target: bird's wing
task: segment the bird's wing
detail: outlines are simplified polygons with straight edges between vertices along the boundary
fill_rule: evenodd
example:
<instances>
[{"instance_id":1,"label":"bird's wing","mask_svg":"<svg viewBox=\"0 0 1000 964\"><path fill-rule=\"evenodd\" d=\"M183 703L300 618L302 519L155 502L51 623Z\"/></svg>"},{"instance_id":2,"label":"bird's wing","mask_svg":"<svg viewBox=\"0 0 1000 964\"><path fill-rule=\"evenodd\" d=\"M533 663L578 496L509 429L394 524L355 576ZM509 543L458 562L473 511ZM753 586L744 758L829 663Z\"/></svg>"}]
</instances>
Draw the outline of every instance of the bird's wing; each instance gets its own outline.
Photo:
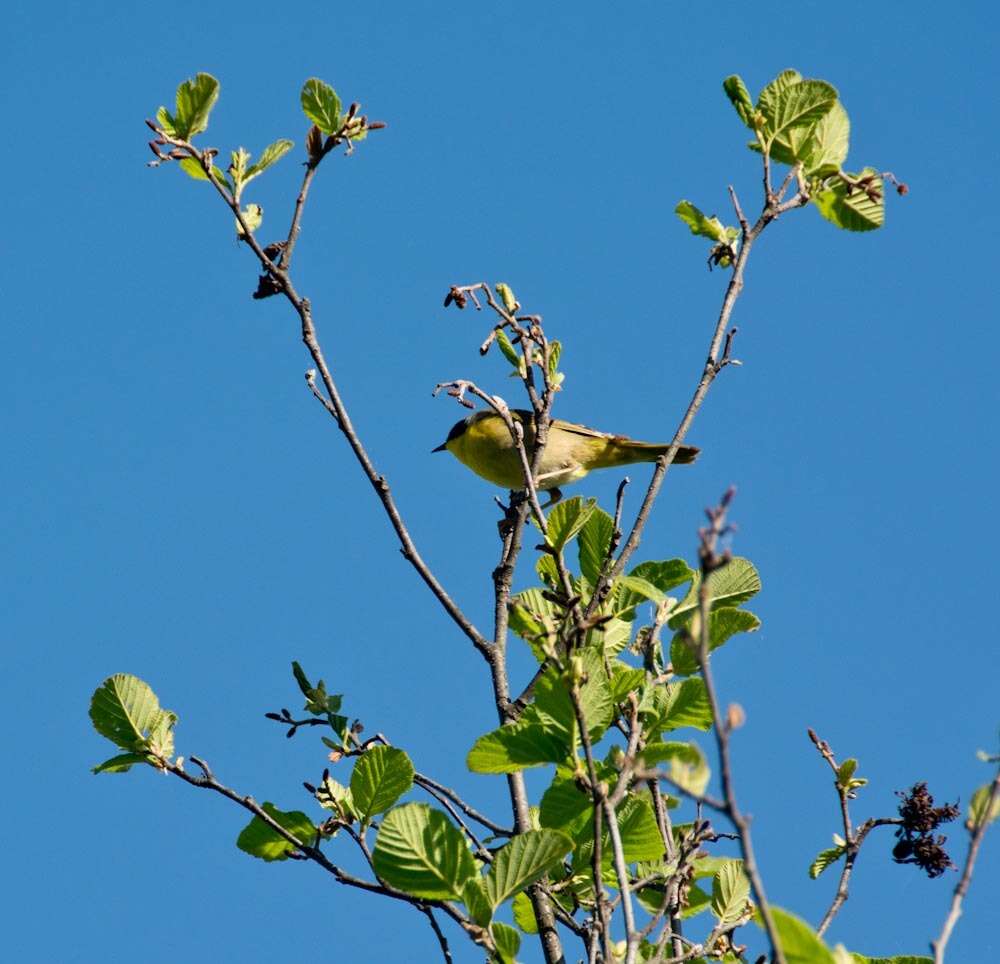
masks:
<instances>
[{"instance_id":1,"label":"bird's wing","mask_svg":"<svg viewBox=\"0 0 1000 964\"><path fill-rule=\"evenodd\" d=\"M611 439L616 436L586 426L557 419L553 421L561 430L589 438Z\"/></svg>"}]
</instances>

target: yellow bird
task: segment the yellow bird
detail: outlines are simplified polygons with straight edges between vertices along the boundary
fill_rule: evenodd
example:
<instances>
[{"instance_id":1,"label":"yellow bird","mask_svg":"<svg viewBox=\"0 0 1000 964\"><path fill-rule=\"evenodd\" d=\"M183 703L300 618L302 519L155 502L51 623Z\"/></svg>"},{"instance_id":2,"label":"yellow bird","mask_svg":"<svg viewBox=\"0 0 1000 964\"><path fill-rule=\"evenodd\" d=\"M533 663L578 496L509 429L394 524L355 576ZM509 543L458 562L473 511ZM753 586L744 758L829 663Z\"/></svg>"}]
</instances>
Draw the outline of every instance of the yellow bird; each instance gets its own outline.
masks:
<instances>
[{"instance_id":1,"label":"yellow bird","mask_svg":"<svg viewBox=\"0 0 1000 964\"><path fill-rule=\"evenodd\" d=\"M670 445L637 441L624 436L610 434L553 418L537 479L537 489L552 490L553 502L558 500L558 487L581 479L594 469L654 461L669 450ZM518 452L503 419L492 410L483 410L454 424L445 442L432 451L448 451L478 475L496 485L512 490L524 489L524 476ZM523 426L525 444L529 457L534 443L533 414L526 410L511 410L512 418ZM692 446L679 446L674 463L692 463L700 450Z\"/></svg>"}]
</instances>

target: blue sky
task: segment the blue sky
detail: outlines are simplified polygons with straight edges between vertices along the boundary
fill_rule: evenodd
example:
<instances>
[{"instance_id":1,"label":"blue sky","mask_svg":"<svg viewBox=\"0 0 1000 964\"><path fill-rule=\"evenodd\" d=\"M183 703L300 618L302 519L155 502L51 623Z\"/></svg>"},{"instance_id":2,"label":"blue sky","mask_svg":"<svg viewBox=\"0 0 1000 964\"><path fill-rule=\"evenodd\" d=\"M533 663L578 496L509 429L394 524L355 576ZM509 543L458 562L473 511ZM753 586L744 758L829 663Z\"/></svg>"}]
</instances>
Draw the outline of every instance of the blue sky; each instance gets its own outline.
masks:
<instances>
[{"instance_id":1,"label":"blue sky","mask_svg":"<svg viewBox=\"0 0 1000 964\"><path fill-rule=\"evenodd\" d=\"M743 704L749 720L734 742L738 793L753 823L770 898L816 923L836 882L807 880L806 867L839 827L829 774L804 735L811 725L872 781L854 807L855 820L894 812L894 791L926 779L939 801L967 798L990 775L974 751L996 749L998 656L989 613L995 593L997 455L992 175L1000 150L995 114L997 11L988 3L891 5L865 12L812 4L743 5L387 3L383 4L114 4L15 4L1 45L7 70L3 280L7 359L0 390L7 456L0 465L5 578L3 703L11 729L5 798L7 953L19 962L164 960L264 962L324 953L342 960L434 960L433 936L412 910L332 886L311 866L254 862L232 846L245 819L229 804L148 772L96 779L87 768L109 754L85 716L91 690L117 670L142 675L180 716L178 751L205 756L225 782L290 809L309 805L300 783L323 769L323 747L307 734L290 741L262 713L299 702L287 667L293 657L345 695L347 711L409 750L419 768L502 814L503 782L465 772L464 753L495 722L482 665L399 557L386 521L337 432L302 384L308 362L285 304L249 301L255 269L211 192L172 169L148 170L145 119L198 69L220 77L223 92L205 142L253 150L306 131L296 98L303 79L318 74L389 126L352 156L325 163L308 208L295 268L354 419L435 571L478 622L487 622L496 542L492 489L432 449L462 412L429 392L436 382L465 375L510 395L501 361L476 356L488 319L441 309L442 294L455 282L506 280L565 345L562 416L645 439L669 439L698 374L726 276L704 270L705 249L671 213L682 197L727 218L726 183L756 207L759 168L719 84L738 71L754 92L785 66L836 84L853 123L850 165L892 169L912 187L906 200L891 197L884 231L849 237L806 209L771 227L755 250L736 317L741 368L723 372L690 436L705 452L696 467L673 471L642 546L643 558L693 557L701 510L735 482L736 549L760 568L762 631L728 647L715 670L725 700ZM866 954L922 953L943 918L955 874L933 881L890 862L886 835L862 852L850 899L828 936ZM1000 842L987 836L951 960L1000 956L992 907L1000 885ZM253 192L275 234L285 226L300 170L288 157ZM609 504L620 476L610 471L576 488ZM633 511L646 470L631 472ZM458 961L480 959L455 938Z\"/></svg>"}]
</instances>

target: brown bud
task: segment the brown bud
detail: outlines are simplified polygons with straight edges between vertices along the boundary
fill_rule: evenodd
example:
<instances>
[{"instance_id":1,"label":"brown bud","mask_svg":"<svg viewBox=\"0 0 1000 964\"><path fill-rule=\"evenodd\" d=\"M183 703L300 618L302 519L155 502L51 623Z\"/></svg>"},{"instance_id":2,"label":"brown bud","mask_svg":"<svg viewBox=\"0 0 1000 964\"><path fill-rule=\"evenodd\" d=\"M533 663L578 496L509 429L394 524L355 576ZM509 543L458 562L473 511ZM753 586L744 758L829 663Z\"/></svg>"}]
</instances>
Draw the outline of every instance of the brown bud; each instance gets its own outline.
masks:
<instances>
[{"instance_id":1,"label":"brown bud","mask_svg":"<svg viewBox=\"0 0 1000 964\"><path fill-rule=\"evenodd\" d=\"M384 129L388 126L385 122L379 121L372 121L368 123L367 128L369 130L375 130Z\"/></svg>"},{"instance_id":2,"label":"brown bud","mask_svg":"<svg viewBox=\"0 0 1000 964\"><path fill-rule=\"evenodd\" d=\"M899 182L896 187L897 192L900 196L904 196L908 194L909 190L908 185L904 182Z\"/></svg>"},{"instance_id":3,"label":"brown bud","mask_svg":"<svg viewBox=\"0 0 1000 964\"><path fill-rule=\"evenodd\" d=\"M746 719L746 715L741 705L737 703L733 703L728 706L726 723L727 727L730 731L741 728L745 723Z\"/></svg>"}]
</instances>

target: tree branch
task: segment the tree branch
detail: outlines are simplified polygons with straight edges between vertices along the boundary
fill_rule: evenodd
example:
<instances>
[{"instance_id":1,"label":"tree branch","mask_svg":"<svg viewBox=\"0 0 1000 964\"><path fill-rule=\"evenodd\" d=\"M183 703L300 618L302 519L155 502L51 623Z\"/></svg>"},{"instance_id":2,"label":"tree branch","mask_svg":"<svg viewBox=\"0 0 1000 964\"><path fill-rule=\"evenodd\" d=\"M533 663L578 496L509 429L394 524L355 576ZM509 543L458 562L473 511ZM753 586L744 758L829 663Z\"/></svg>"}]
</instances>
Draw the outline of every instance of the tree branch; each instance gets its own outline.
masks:
<instances>
[{"instance_id":1,"label":"tree branch","mask_svg":"<svg viewBox=\"0 0 1000 964\"><path fill-rule=\"evenodd\" d=\"M488 661L492 658L491 645L464 614L433 574L419 553L396 505L385 477L377 472L351 421L318 341L309 301L296 291L286 267L297 233L309 186L315 173L315 165L310 163L307 167L285 249L286 260L282 266L277 265L262 248L246 222L238 204L226 187L218 181L212 172L211 155L200 150L188 142L170 138L157 127L160 136L195 158L206 172L208 179L243 229L242 239L251 249L268 275L294 308L300 319L302 339L319 373L327 394L324 406L333 417L377 495L399 540L403 556L413 567L455 623ZM313 394L320 397L314 382L309 382Z\"/></svg>"},{"instance_id":2,"label":"tree branch","mask_svg":"<svg viewBox=\"0 0 1000 964\"><path fill-rule=\"evenodd\" d=\"M835 895L817 930L817 935L822 936L849 896L849 882L862 844L870 831L878 826L902 824L902 820L895 818L870 818L855 831L850 817L849 808L850 790L840 783L839 767L829 744L809 728L807 732L812 742L834 772L834 785L838 795L844 832L845 848L845 859Z\"/></svg>"},{"instance_id":3,"label":"tree branch","mask_svg":"<svg viewBox=\"0 0 1000 964\"><path fill-rule=\"evenodd\" d=\"M381 882L377 883L355 877L330 861L318 846L299 839L279 823L249 796L243 795L218 781L206 762L191 754L188 759L202 770L202 776L191 775L181 765L162 759L158 764L164 770L194 787L213 791L230 800L259 819L306 858L323 868L341 884L392 898L416 907L426 906L439 909L450 917L472 936L476 927L449 902L416 898Z\"/></svg>"},{"instance_id":4,"label":"tree branch","mask_svg":"<svg viewBox=\"0 0 1000 964\"><path fill-rule=\"evenodd\" d=\"M717 551L718 541L726 531L726 513L735 490L729 489L717 507L709 511L710 525L700 531L701 541L699 552L702 576L698 592L700 638L697 657L711 710L719 760L725 814L738 831L745 871L750 881L772 950L774 964L787 964L756 862L751 838L749 818L740 811L736 800L729 747L730 725L721 712L710 664L711 614L711 598L708 575L728 563L729 553L720 555Z\"/></svg>"},{"instance_id":5,"label":"tree branch","mask_svg":"<svg viewBox=\"0 0 1000 964\"><path fill-rule=\"evenodd\" d=\"M970 885L974 867L978 852L995 807L1000 799L1000 769L994 779L979 823L970 828L971 839L961 877L955 888L948 914L938 937L931 945L934 955L934 964L944 964L945 952L953 930L962 912L962 904Z\"/></svg>"}]
</instances>

